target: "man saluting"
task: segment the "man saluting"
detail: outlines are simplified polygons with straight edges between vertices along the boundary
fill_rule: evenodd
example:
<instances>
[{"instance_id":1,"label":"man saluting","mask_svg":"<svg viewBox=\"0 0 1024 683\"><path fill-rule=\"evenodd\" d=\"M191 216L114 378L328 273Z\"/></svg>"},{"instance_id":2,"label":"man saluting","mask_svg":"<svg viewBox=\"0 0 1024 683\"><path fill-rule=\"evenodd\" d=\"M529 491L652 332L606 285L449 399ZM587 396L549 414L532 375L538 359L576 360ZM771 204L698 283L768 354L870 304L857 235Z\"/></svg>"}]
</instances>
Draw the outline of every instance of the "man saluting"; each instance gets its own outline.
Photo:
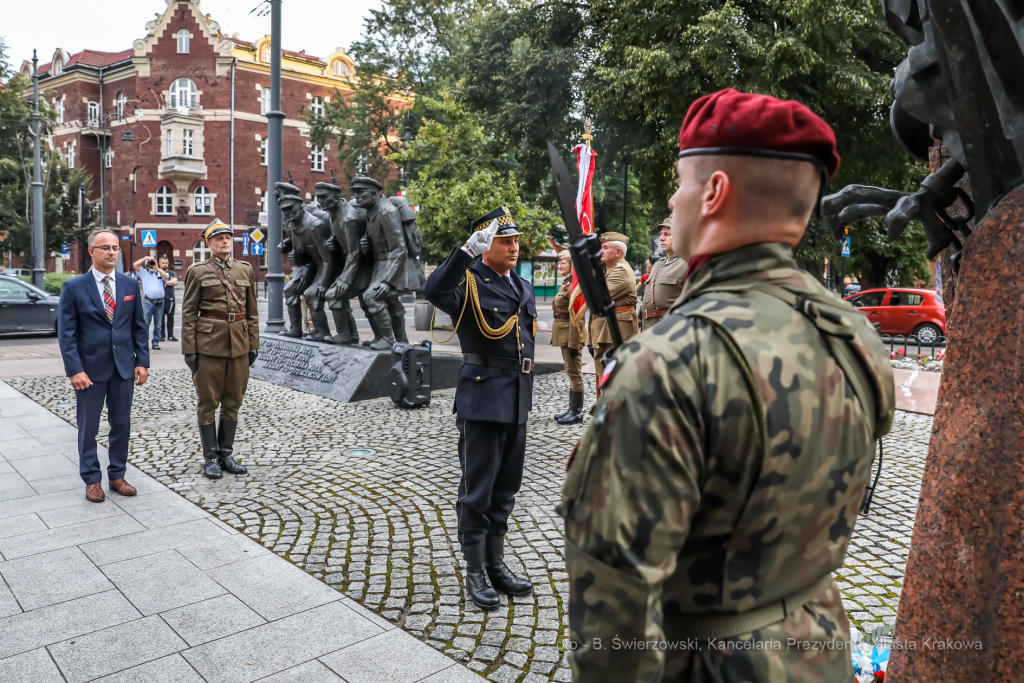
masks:
<instances>
[{"instance_id":1,"label":"man saluting","mask_svg":"<svg viewBox=\"0 0 1024 683\"><path fill-rule=\"evenodd\" d=\"M459 456L462 473L457 502L458 534L467 564L467 590L472 600L483 609L499 605L497 590L515 597L532 593L532 583L511 573L503 561L503 546L509 518L522 480L528 415L532 405L534 343L536 330L536 307L532 286L514 272L519 252L519 231L506 205L475 221L471 238L432 273L422 290L426 299L455 320L464 361L459 373L454 410L459 434ZM475 257L482 255L482 262L474 262Z\"/></svg>"}]
</instances>

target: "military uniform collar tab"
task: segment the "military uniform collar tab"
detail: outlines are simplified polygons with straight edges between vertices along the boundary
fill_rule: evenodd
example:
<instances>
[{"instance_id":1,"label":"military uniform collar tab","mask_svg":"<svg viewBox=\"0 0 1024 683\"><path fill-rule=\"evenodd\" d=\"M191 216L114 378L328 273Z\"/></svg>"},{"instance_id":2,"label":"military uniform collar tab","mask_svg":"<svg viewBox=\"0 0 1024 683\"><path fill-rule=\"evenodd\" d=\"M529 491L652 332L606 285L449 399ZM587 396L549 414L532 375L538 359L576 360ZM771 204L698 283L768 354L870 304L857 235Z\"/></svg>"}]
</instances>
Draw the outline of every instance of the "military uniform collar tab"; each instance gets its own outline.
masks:
<instances>
[{"instance_id":1,"label":"military uniform collar tab","mask_svg":"<svg viewBox=\"0 0 1024 683\"><path fill-rule=\"evenodd\" d=\"M762 243L745 246L722 254L712 255L702 263L700 255L696 255L691 259L686 281L679 302L691 299L712 284L735 278L757 271L771 271L779 269L798 269L790 246L780 243Z\"/></svg>"},{"instance_id":2,"label":"military uniform collar tab","mask_svg":"<svg viewBox=\"0 0 1024 683\"><path fill-rule=\"evenodd\" d=\"M227 257L229 259L223 260L216 256L212 256L211 260L215 263L226 269L230 269L234 263L234 259L231 257Z\"/></svg>"}]
</instances>

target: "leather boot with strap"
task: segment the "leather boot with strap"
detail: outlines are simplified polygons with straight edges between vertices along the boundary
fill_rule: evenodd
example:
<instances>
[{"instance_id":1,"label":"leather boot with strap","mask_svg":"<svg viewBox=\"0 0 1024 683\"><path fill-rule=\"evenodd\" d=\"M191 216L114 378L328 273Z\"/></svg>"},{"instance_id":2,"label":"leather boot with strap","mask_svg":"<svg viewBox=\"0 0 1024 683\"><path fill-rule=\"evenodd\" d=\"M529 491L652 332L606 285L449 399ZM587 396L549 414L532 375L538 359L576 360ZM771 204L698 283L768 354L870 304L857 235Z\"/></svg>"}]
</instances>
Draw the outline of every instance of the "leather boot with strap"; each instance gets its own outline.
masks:
<instances>
[{"instance_id":1,"label":"leather boot with strap","mask_svg":"<svg viewBox=\"0 0 1024 683\"><path fill-rule=\"evenodd\" d=\"M570 397L569 406L566 410L561 413L554 415L553 418L556 421L566 416L571 412L572 396L574 392L570 389Z\"/></svg>"},{"instance_id":2,"label":"leather boot with strap","mask_svg":"<svg viewBox=\"0 0 1024 683\"><path fill-rule=\"evenodd\" d=\"M488 609L496 607L500 604L500 600L495 590L488 582L488 573L485 569L485 542L481 541L473 545L463 546L463 552L467 563L466 578L466 588L470 598L475 604L484 609Z\"/></svg>"},{"instance_id":3,"label":"leather boot with strap","mask_svg":"<svg viewBox=\"0 0 1024 683\"><path fill-rule=\"evenodd\" d=\"M237 429L237 421L227 420L222 418L219 423L218 436L218 463L222 471L237 475L243 474L247 474L247 469L243 466L239 464L232 458L233 448L233 444Z\"/></svg>"},{"instance_id":4,"label":"leather boot with strap","mask_svg":"<svg viewBox=\"0 0 1024 683\"><path fill-rule=\"evenodd\" d=\"M496 590L511 596L524 596L533 592L533 584L529 581L517 576L511 572L503 561L504 553L504 536L487 536L485 540L486 548L486 571L491 583Z\"/></svg>"},{"instance_id":5,"label":"leather boot with strap","mask_svg":"<svg viewBox=\"0 0 1024 683\"><path fill-rule=\"evenodd\" d=\"M579 424L583 422L583 403L584 393L580 392L570 391L570 407L569 411L560 417L556 418L556 422L561 425L568 425Z\"/></svg>"},{"instance_id":6,"label":"leather boot with strap","mask_svg":"<svg viewBox=\"0 0 1024 683\"><path fill-rule=\"evenodd\" d=\"M204 474L207 478L214 479L218 479L222 477L222 470L218 463L219 449L215 423L208 424L200 424L199 429L201 442L205 464L204 467Z\"/></svg>"}]
</instances>

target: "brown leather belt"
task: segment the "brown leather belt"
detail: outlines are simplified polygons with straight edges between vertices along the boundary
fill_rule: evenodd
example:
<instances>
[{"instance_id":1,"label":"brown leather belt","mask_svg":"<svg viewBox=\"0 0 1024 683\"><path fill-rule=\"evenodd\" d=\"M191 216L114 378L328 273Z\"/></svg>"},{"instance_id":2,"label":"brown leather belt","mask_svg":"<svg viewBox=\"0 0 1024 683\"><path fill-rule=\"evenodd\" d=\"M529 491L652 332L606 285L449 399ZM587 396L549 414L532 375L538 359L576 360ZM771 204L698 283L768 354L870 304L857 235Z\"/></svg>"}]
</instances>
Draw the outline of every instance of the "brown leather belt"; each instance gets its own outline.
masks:
<instances>
[{"instance_id":1,"label":"brown leather belt","mask_svg":"<svg viewBox=\"0 0 1024 683\"><path fill-rule=\"evenodd\" d=\"M243 313L228 313L201 309L199 312L199 317L230 322L240 322L246 320L246 315Z\"/></svg>"},{"instance_id":2,"label":"brown leather belt","mask_svg":"<svg viewBox=\"0 0 1024 683\"><path fill-rule=\"evenodd\" d=\"M554 320L570 320L570 315L567 313L554 313L553 316Z\"/></svg>"},{"instance_id":3,"label":"brown leather belt","mask_svg":"<svg viewBox=\"0 0 1024 683\"><path fill-rule=\"evenodd\" d=\"M643 311L642 315L643 319L654 318L661 318L666 314L667 310L656 310L652 311Z\"/></svg>"},{"instance_id":4,"label":"brown leather belt","mask_svg":"<svg viewBox=\"0 0 1024 683\"><path fill-rule=\"evenodd\" d=\"M631 312L635 312L635 305L629 305L623 306L616 307L615 311L616 313Z\"/></svg>"}]
</instances>

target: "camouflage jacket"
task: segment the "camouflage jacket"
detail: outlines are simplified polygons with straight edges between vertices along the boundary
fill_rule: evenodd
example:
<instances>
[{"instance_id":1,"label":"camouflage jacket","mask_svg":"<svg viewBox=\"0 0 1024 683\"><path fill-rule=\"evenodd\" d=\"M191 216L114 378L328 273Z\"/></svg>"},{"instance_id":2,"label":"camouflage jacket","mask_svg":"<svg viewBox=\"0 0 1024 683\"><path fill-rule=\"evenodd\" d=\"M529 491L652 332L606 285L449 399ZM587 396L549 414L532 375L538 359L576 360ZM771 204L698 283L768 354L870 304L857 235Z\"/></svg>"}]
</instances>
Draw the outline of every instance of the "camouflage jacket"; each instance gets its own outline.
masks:
<instances>
[{"instance_id":1,"label":"camouflage jacket","mask_svg":"<svg viewBox=\"0 0 1024 683\"><path fill-rule=\"evenodd\" d=\"M834 297L795 264L788 246L762 243L726 253L696 269L665 319L621 347L590 423L567 468L560 511L565 518L566 558L570 582L569 621L574 648L570 656L576 682L707 681L767 683L852 681L848 622L830 572L841 567L869 477L875 441L891 427L894 405L893 374L879 338L861 312ZM679 639L698 613L762 613L809 589L814 596L791 606L776 622L720 639Z\"/></svg>"}]
</instances>

